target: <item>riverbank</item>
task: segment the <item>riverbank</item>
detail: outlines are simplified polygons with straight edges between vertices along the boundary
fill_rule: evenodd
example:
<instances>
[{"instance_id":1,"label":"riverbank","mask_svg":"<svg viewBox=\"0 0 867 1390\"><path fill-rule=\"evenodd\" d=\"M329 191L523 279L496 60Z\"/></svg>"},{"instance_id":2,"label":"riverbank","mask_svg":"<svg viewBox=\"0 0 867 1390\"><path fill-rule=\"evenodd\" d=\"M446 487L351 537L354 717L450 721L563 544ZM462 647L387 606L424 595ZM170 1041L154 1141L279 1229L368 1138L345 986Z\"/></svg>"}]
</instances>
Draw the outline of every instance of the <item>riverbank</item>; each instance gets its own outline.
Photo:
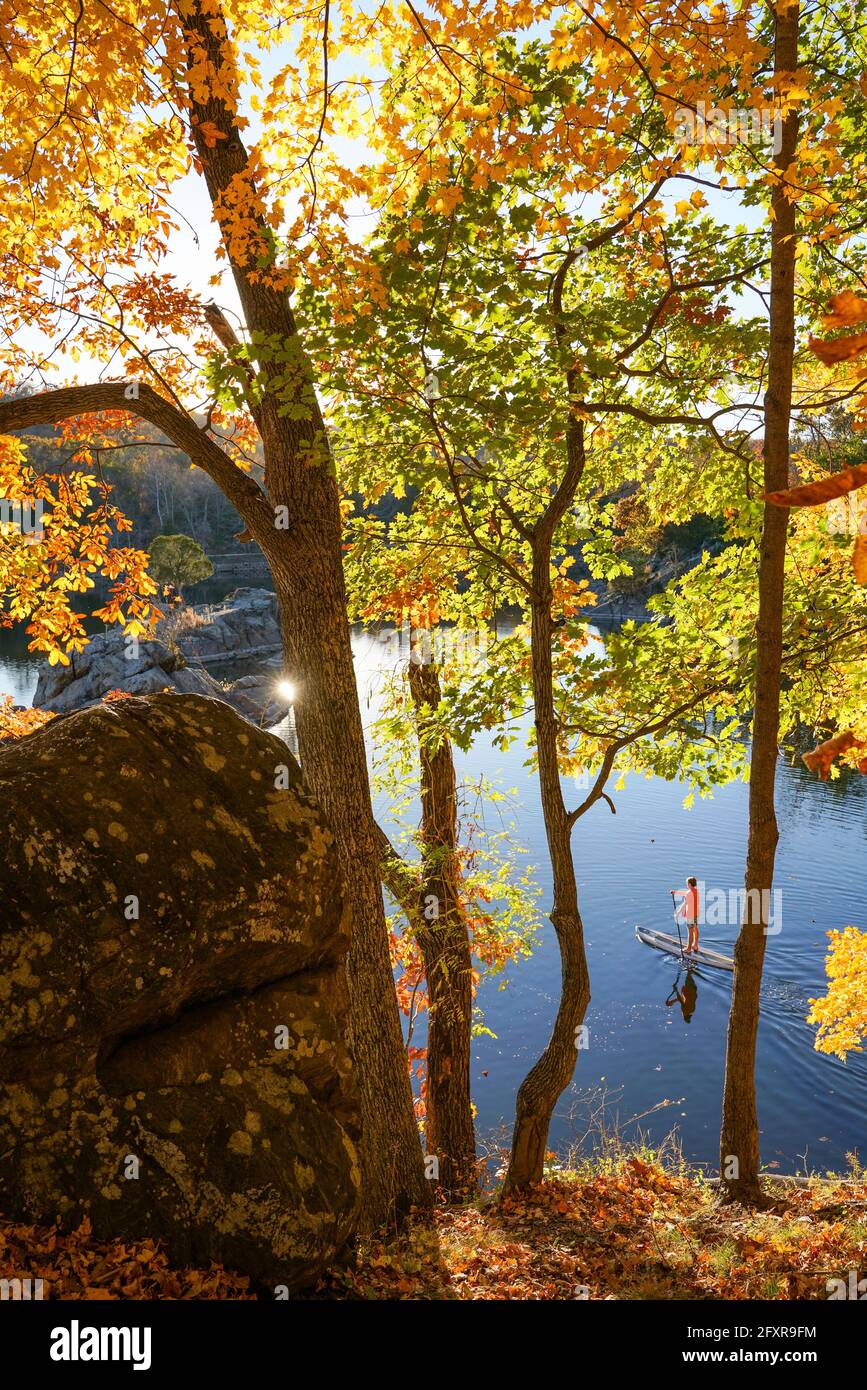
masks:
<instances>
[{"instance_id":1,"label":"riverbank","mask_svg":"<svg viewBox=\"0 0 867 1390\"><path fill-rule=\"evenodd\" d=\"M333 1272L306 1296L319 1300L674 1300L741 1299L816 1300L853 1296L850 1291L867 1272L867 1176L859 1169L848 1178L815 1178L803 1187L768 1178L769 1208L757 1213L718 1206L713 1186L696 1170L647 1152L608 1158L577 1171L559 1171L524 1197L441 1209L430 1218L413 1222L399 1238L362 1242L351 1265ZM246 1278L218 1268L174 1269L154 1242L127 1244L94 1241L87 1224L68 1235L53 1227L27 1227L0 1219L0 1279L21 1277L23 1271L45 1280L45 1296L70 1299L255 1299Z\"/></svg>"},{"instance_id":2,"label":"riverbank","mask_svg":"<svg viewBox=\"0 0 867 1390\"><path fill-rule=\"evenodd\" d=\"M318 1293L327 1298L474 1300L721 1300L768 1299L825 1300L867 1273L867 1180L817 1180L802 1188L769 1180L770 1206L760 1213L719 1206L714 1188L703 1177L683 1167L670 1167L650 1154L634 1155L576 1172L562 1172L523 1197L440 1213L429 1227L419 1226L392 1243L371 1243L360 1250L355 1268L331 1276Z\"/></svg>"}]
</instances>

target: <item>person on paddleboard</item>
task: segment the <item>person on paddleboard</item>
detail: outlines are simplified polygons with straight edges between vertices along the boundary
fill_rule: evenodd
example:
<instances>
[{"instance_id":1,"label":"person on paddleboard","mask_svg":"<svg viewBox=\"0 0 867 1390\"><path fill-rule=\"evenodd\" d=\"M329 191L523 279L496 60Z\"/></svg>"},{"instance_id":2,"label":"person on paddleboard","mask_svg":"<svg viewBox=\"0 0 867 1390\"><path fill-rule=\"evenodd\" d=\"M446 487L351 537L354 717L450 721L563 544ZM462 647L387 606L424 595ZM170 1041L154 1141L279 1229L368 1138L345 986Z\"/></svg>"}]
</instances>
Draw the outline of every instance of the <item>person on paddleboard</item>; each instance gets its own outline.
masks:
<instances>
[{"instance_id":1,"label":"person on paddleboard","mask_svg":"<svg viewBox=\"0 0 867 1390\"><path fill-rule=\"evenodd\" d=\"M688 929L688 939L684 954L697 953L699 945L699 937L698 926L700 907L698 885L695 877L688 877L686 888L672 890L673 895L679 895L683 901L676 909L675 916L679 916Z\"/></svg>"}]
</instances>

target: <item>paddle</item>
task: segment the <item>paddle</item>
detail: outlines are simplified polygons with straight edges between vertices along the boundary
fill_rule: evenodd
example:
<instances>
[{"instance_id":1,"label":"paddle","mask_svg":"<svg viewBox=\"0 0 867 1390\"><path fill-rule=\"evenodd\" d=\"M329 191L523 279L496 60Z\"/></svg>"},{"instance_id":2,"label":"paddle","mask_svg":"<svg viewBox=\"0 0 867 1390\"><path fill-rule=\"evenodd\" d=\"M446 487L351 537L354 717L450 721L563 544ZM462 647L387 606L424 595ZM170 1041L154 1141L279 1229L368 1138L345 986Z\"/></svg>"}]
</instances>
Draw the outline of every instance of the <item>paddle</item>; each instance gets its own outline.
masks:
<instances>
[{"instance_id":1,"label":"paddle","mask_svg":"<svg viewBox=\"0 0 867 1390\"><path fill-rule=\"evenodd\" d=\"M675 900L674 890L669 890L672 897L674 917L676 928L677 926L678 939L681 951L681 955L683 958L684 951L677 912L677 906Z\"/></svg>"}]
</instances>

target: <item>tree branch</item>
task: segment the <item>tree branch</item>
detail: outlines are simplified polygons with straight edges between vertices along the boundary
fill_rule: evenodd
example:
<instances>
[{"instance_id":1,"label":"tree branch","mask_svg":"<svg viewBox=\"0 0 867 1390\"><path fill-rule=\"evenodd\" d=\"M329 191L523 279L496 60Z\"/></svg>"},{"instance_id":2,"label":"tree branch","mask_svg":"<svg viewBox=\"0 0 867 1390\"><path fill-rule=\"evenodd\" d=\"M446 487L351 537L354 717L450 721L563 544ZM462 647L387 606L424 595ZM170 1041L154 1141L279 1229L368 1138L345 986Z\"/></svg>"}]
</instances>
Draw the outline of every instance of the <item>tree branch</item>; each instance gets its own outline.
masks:
<instances>
[{"instance_id":1,"label":"tree branch","mask_svg":"<svg viewBox=\"0 0 867 1390\"><path fill-rule=\"evenodd\" d=\"M382 883L401 909L410 925L414 925L419 917L418 883L414 876L412 867L396 850L384 830L375 821L374 828L377 854L379 862Z\"/></svg>"},{"instance_id":2,"label":"tree branch","mask_svg":"<svg viewBox=\"0 0 867 1390\"><path fill-rule=\"evenodd\" d=\"M253 479L236 466L222 449L199 428L191 416L180 410L145 383L105 382L88 385L66 387L0 401L0 433L12 433L82 415L110 411L124 411L151 423L213 480L246 521L273 526L273 513L264 494Z\"/></svg>"}]
</instances>

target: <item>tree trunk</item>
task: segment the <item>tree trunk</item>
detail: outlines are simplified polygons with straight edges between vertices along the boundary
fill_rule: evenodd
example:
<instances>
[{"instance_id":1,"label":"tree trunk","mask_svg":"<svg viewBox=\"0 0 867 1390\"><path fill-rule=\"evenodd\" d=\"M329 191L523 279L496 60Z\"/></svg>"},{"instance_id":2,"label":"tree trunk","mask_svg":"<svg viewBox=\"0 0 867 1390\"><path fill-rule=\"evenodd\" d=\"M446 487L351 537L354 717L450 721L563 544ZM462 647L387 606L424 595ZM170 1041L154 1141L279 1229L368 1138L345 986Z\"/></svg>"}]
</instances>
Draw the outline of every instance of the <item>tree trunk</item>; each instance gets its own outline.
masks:
<instances>
[{"instance_id":1,"label":"tree trunk","mask_svg":"<svg viewBox=\"0 0 867 1390\"><path fill-rule=\"evenodd\" d=\"M761 981L778 837L774 795L778 746L785 556L788 510L765 504L760 561L756 675L749 799L749 825L745 880L745 911L734 953L735 968L728 1030L720 1157L721 1195L725 1201L761 1202L759 1138L755 1082L755 1064ZM772 195L770 335L763 457L765 492L785 489L789 482L789 442L795 333L794 291L796 252L796 210L783 182L776 184ZM798 59L799 9L797 0L786 9L777 10L774 73L794 73ZM798 115L794 111L785 117L776 168L785 172L796 156L799 127Z\"/></svg>"},{"instance_id":2,"label":"tree trunk","mask_svg":"<svg viewBox=\"0 0 867 1390\"><path fill-rule=\"evenodd\" d=\"M0 402L0 432L10 433L92 412L119 410L135 414L163 432L216 482L255 534L269 562L279 600L287 668L298 684L296 723L307 782L323 808L335 834L351 917L351 945L348 972L352 1042L361 1094L365 1223L377 1226L415 1205L429 1205L432 1199L424 1171L390 963L380 879L380 832L373 821L363 734L346 616L337 485L330 468L314 465L272 466L279 496L291 498L294 524L288 531L275 526L274 504L190 416L143 383L135 400L127 399L125 382L63 388Z\"/></svg>"},{"instance_id":3,"label":"tree trunk","mask_svg":"<svg viewBox=\"0 0 867 1390\"><path fill-rule=\"evenodd\" d=\"M242 307L247 330L256 344L248 372L256 384L249 403L263 444L267 506L244 507L242 517L268 559L279 599L287 673L298 687L296 717L299 751L305 777L334 830L351 918L351 941L347 965L350 1002L350 1039L360 1091L362 1123L363 1223L368 1229L400 1217L413 1205L429 1205L432 1193L425 1178L392 974L362 726L350 642L342 564L342 533L337 482L312 374L276 261L277 245L261 211L255 169L242 142L234 110L219 94L200 99L190 90L191 131ZM177 6L185 30L190 68L205 64L220 75L213 89L234 91L232 56L219 6L187 0ZM243 193L247 195L247 244L239 247L234 209ZM234 348L232 329L215 305L210 314L230 355Z\"/></svg>"},{"instance_id":4,"label":"tree trunk","mask_svg":"<svg viewBox=\"0 0 867 1390\"><path fill-rule=\"evenodd\" d=\"M454 1195L475 1187L476 1155L471 1099L470 1064L473 993L471 948L461 899L460 872L457 856L457 809L455 776L451 745L444 737L433 747L426 737L431 716L442 700L437 666L417 660L415 651L409 665L409 686L416 712L421 769L422 835L422 867L415 935L424 960L429 1002L428 1019L426 1121L426 1151L439 1159L439 1183L448 1194Z\"/></svg>"},{"instance_id":5,"label":"tree trunk","mask_svg":"<svg viewBox=\"0 0 867 1390\"><path fill-rule=\"evenodd\" d=\"M412 1206L429 1205L432 1190L425 1179L390 960L364 740L351 650L339 547L327 544L329 530L340 528L336 486L330 475L320 469L317 484L334 490L333 506L305 508L306 520L289 535L276 531L256 535L269 560L280 606L285 668L297 690L295 712L299 754L306 781L326 815L337 842L351 916L351 942L347 965L350 1000L349 1034L361 1104L364 1223L369 1229L402 1218Z\"/></svg>"},{"instance_id":6,"label":"tree trunk","mask_svg":"<svg viewBox=\"0 0 867 1390\"><path fill-rule=\"evenodd\" d=\"M553 694L550 559L550 536L547 532L534 541L531 648L537 754L542 808L553 878L554 897L550 919L555 927L561 959L561 995L558 1011L548 1046L522 1083L517 1096L515 1125L505 1190L509 1192L542 1180L550 1122L556 1102L571 1080L577 1058L577 1030L582 1023L590 998L589 978L571 847L572 824L564 802L557 755L557 728Z\"/></svg>"}]
</instances>

